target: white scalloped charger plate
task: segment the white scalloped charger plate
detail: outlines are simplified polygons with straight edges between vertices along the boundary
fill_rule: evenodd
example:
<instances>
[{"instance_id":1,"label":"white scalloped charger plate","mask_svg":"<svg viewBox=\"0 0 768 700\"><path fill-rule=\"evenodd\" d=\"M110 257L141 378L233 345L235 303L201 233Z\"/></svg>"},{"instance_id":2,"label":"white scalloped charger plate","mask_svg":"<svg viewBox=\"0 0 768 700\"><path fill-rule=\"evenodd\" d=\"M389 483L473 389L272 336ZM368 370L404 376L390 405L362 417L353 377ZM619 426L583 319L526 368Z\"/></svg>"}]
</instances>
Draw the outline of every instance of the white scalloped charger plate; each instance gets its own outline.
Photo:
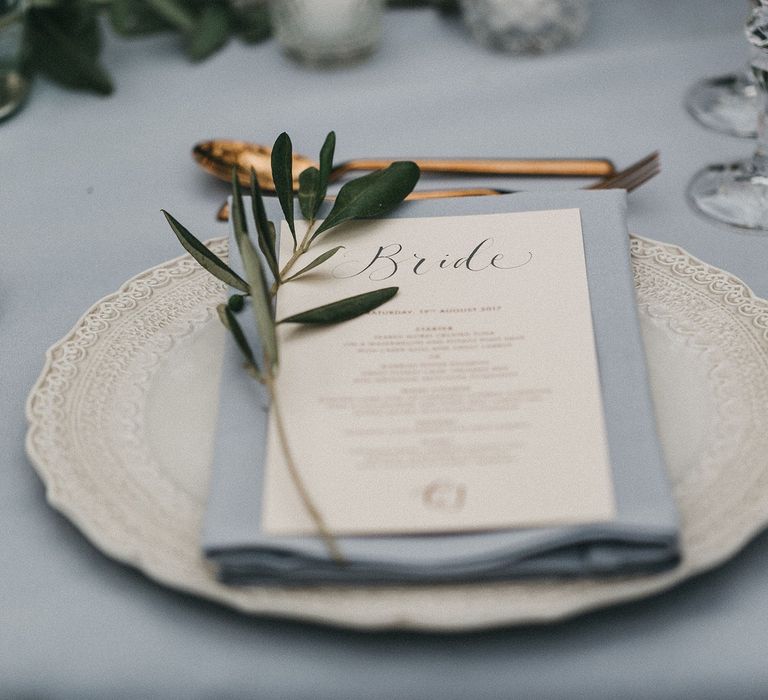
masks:
<instances>
[{"instance_id":1,"label":"white scalloped charger plate","mask_svg":"<svg viewBox=\"0 0 768 700\"><path fill-rule=\"evenodd\" d=\"M46 486L49 503L69 517L94 544L115 559L134 565L156 581L253 613L300 618L358 627L456 630L524 623L543 623L657 592L728 559L768 523L768 302L755 297L742 282L672 246L633 237L632 254L640 313L662 438L682 518L682 563L674 570L653 576L600 580L550 580L434 586L334 588L228 587L217 582L199 550L198 535L203 512L215 414L217 359L224 336L212 310L223 295L223 287L187 257L174 259L139 275L91 308L65 338L49 349L45 366L28 400L27 452ZM212 244L221 256L227 252L222 238Z\"/></svg>"}]
</instances>

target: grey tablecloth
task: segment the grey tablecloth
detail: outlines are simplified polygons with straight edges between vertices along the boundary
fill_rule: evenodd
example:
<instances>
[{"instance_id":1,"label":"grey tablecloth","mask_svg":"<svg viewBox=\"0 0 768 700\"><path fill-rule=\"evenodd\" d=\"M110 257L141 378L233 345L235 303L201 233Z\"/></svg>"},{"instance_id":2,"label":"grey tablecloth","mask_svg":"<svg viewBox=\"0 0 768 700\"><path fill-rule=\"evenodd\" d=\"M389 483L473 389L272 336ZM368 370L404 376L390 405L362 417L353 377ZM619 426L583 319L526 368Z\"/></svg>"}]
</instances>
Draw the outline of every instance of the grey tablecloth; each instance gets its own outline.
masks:
<instances>
[{"instance_id":1,"label":"grey tablecloth","mask_svg":"<svg viewBox=\"0 0 768 700\"><path fill-rule=\"evenodd\" d=\"M38 81L25 112L0 127L0 234L3 244L0 303L0 697L510 698L765 697L768 692L768 538L765 534L727 565L654 599L596 613L563 624L457 636L365 634L246 617L163 588L100 554L63 518L46 507L42 487L23 454L23 402L42 365L43 351L72 326L82 311L132 275L179 253L159 210L163 206L212 236L225 233L210 217L227 189L196 171L188 155L192 142L213 135L269 140L286 128L303 151L315 152L330 127L339 131L339 158L367 155L605 154L623 165L658 147L664 155L664 174L630 198L630 228L643 235L680 244L691 252L744 278L760 295L768 296L768 239L740 235L695 216L684 203L684 189L691 174L703 163L748 155L752 144L702 130L682 109L683 93L696 78L736 68L747 58L741 30L747 3L697 0L596 1L590 30L580 45L550 56L522 60L487 53L467 39L459 27L426 10L388 12L382 49L369 63L337 72L307 73L285 60L271 43L254 48L233 44L209 61L192 67L183 59L173 37L107 42L104 58L117 80L117 93L109 99L77 95Z\"/></svg>"}]
</instances>

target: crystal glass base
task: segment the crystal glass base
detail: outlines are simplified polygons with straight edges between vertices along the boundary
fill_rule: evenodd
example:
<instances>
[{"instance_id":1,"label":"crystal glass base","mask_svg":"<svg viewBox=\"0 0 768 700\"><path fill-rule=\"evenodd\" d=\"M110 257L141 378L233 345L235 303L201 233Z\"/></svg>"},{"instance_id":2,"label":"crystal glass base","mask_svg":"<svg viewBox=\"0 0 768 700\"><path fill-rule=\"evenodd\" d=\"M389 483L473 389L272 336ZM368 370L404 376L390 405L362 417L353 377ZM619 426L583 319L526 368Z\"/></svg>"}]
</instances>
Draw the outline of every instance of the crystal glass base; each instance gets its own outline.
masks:
<instances>
[{"instance_id":1,"label":"crystal glass base","mask_svg":"<svg viewBox=\"0 0 768 700\"><path fill-rule=\"evenodd\" d=\"M759 110L758 88L746 73L735 73L702 80L694 85L689 92L686 101L686 107L689 113L705 127L719 132L741 137L752 138L756 137L756 126Z\"/></svg>"},{"instance_id":2,"label":"crystal glass base","mask_svg":"<svg viewBox=\"0 0 768 700\"><path fill-rule=\"evenodd\" d=\"M699 172L690 183L688 190L688 197L691 204L703 214L713 219L739 228L768 233L768 177L757 172L753 158L725 165L710 165Z\"/></svg>"}]
</instances>

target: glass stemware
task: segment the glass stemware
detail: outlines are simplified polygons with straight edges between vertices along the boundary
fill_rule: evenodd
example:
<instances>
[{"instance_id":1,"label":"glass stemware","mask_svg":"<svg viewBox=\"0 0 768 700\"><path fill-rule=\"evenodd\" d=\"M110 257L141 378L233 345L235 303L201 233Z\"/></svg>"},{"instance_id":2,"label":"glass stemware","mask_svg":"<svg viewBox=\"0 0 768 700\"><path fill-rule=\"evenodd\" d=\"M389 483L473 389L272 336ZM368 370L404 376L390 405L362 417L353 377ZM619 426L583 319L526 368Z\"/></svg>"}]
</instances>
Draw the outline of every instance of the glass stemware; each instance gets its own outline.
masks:
<instances>
[{"instance_id":1,"label":"glass stemware","mask_svg":"<svg viewBox=\"0 0 768 700\"><path fill-rule=\"evenodd\" d=\"M713 130L735 136L752 138L756 136L756 125L760 108L759 91L749 64L737 72L704 79L692 86L687 95L685 105L689 113L702 125ZM759 6L759 0L750 0L750 11Z\"/></svg>"},{"instance_id":2,"label":"glass stemware","mask_svg":"<svg viewBox=\"0 0 768 700\"><path fill-rule=\"evenodd\" d=\"M718 164L707 166L694 177L688 188L688 198L696 208L709 217L734 226L755 231L768 231L768 120L766 98L768 94L768 8L760 6L754 9L746 26L746 33L751 45L751 64L756 83L760 108L757 123L757 149L751 158L728 164Z\"/></svg>"},{"instance_id":3,"label":"glass stemware","mask_svg":"<svg viewBox=\"0 0 768 700\"><path fill-rule=\"evenodd\" d=\"M695 84L688 93L685 104L688 111L700 124L715 131L735 136L748 138L756 136L755 125L758 114L758 90L750 69L739 72L705 79Z\"/></svg>"},{"instance_id":4,"label":"glass stemware","mask_svg":"<svg viewBox=\"0 0 768 700\"><path fill-rule=\"evenodd\" d=\"M26 6L26 0L0 0L0 120L9 117L17 111L23 104L29 89L28 79L23 73L21 68L23 31Z\"/></svg>"}]
</instances>

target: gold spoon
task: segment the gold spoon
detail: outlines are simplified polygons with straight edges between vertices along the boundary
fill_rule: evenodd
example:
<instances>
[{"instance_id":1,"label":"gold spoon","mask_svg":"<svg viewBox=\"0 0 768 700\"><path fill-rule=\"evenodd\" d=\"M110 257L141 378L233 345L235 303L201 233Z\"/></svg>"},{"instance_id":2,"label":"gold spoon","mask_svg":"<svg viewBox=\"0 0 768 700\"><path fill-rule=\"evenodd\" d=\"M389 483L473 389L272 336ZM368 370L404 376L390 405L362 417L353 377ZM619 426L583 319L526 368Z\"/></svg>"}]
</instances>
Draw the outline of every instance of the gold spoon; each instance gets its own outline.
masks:
<instances>
[{"instance_id":1,"label":"gold spoon","mask_svg":"<svg viewBox=\"0 0 768 700\"><path fill-rule=\"evenodd\" d=\"M609 159L412 159L423 172L466 174L545 176L601 177L612 176L616 170ZM222 180L230 181L233 166L237 166L238 178L243 186L249 187L251 167L255 170L260 187L266 193L274 193L275 187L271 174L271 149L262 145L236 140L216 139L195 144L192 155L202 168ZM392 163L394 159L354 159L334 165L328 181L334 181L350 170L374 170L385 167ZM298 191L298 175L308 167L319 167L317 163L304 155L293 153L293 188Z\"/></svg>"}]
</instances>

